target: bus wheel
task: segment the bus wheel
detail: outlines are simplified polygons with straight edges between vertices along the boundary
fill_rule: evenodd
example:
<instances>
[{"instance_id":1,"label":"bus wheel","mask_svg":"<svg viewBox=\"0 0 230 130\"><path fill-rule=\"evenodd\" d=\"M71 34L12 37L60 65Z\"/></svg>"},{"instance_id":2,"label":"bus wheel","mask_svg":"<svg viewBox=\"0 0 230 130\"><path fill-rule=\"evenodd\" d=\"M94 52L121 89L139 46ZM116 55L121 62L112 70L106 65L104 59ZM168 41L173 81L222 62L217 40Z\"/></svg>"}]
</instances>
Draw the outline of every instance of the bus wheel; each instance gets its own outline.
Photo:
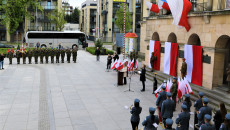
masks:
<instances>
[{"instance_id":1,"label":"bus wheel","mask_svg":"<svg viewBox=\"0 0 230 130\"><path fill-rule=\"evenodd\" d=\"M41 48L45 47L44 48L48 47L44 44L43 45L42 43Z\"/></svg>"},{"instance_id":2,"label":"bus wheel","mask_svg":"<svg viewBox=\"0 0 230 130\"><path fill-rule=\"evenodd\" d=\"M78 46L75 44L73 44L72 46L72 50L73 49L75 45L78 49Z\"/></svg>"}]
</instances>

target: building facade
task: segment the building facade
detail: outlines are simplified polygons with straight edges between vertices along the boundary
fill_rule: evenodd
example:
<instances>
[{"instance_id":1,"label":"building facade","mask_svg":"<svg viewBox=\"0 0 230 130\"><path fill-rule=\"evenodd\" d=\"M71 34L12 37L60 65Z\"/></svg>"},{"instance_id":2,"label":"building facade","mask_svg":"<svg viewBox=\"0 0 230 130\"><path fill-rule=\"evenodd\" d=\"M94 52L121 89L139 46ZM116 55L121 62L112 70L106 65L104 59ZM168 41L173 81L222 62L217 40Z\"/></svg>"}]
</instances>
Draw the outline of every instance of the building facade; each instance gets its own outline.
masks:
<instances>
[{"instance_id":1,"label":"building facade","mask_svg":"<svg viewBox=\"0 0 230 130\"><path fill-rule=\"evenodd\" d=\"M89 36L90 34L91 36L95 35L96 23L97 6L97 1L93 0L87 0L83 3L82 3L81 7L80 20L80 30L85 33L85 34Z\"/></svg>"},{"instance_id":2,"label":"building facade","mask_svg":"<svg viewBox=\"0 0 230 130\"><path fill-rule=\"evenodd\" d=\"M184 45L188 44L191 45L203 46L203 81L202 85L206 88L212 89L216 87L223 86L227 86L226 77L227 77L226 70L227 65L230 63L230 5L230 0L204 0L204 4L202 0L196 0L193 3L193 7L188 16L188 21L191 27L190 31L188 33L184 28L180 29L171 23L174 21L171 15L165 15L167 11L162 11L158 14L153 14L152 17L147 9L146 4L143 4L144 15L144 19L141 23L141 41L140 52L145 53L145 59L144 64L149 65L149 53L148 46L150 40L161 41L161 47L164 48L164 43L166 42L179 43L179 56L177 66L177 75L180 76L180 68L182 64L182 60L184 48ZM161 52L161 62L160 71L164 72L164 52Z\"/></svg>"},{"instance_id":3,"label":"building facade","mask_svg":"<svg viewBox=\"0 0 230 130\"><path fill-rule=\"evenodd\" d=\"M67 2L62 2L62 7L65 11L66 16L67 15L71 15L73 12L73 6L69 6L71 5Z\"/></svg>"}]
</instances>

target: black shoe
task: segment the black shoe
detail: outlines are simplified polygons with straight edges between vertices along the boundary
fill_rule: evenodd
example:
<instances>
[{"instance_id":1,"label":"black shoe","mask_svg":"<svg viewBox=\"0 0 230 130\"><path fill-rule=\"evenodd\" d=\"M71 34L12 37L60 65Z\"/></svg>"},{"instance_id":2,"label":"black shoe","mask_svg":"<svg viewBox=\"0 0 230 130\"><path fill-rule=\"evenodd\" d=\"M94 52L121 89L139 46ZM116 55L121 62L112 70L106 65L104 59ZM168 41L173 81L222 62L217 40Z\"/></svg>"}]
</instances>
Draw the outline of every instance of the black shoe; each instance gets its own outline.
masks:
<instances>
[{"instance_id":1,"label":"black shoe","mask_svg":"<svg viewBox=\"0 0 230 130\"><path fill-rule=\"evenodd\" d=\"M3 67L2 69L4 69Z\"/></svg>"},{"instance_id":2,"label":"black shoe","mask_svg":"<svg viewBox=\"0 0 230 130\"><path fill-rule=\"evenodd\" d=\"M142 92L146 91L142 89L141 92Z\"/></svg>"}]
</instances>

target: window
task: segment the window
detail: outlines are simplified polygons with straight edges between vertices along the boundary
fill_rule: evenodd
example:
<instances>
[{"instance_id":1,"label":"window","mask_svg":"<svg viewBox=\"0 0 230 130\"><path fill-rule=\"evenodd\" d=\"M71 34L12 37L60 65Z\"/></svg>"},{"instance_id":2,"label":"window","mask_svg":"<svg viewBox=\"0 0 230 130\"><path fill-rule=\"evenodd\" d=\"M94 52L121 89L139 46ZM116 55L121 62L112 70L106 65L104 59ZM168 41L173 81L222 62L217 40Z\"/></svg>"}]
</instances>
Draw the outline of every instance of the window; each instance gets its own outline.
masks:
<instances>
[{"instance_id":1,"label":"window","mask_svg":"<svg viewBox=\"0 0 230 130\"><path fill-rule=\"evenodd\" d=\"M49 0L47 4L47 9L51 9L51 2Z\"/></svg>"}]
</instances>

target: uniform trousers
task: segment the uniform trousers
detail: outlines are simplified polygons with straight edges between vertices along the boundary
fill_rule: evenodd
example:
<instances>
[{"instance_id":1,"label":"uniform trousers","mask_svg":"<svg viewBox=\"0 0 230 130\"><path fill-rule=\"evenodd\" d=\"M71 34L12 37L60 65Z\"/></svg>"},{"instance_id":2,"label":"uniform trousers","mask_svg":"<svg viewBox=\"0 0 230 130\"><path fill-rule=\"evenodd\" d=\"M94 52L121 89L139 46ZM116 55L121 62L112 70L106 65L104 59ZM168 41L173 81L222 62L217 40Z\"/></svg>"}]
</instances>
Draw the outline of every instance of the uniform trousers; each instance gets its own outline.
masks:
<instances>
[{"instance_id":1,"label":"uniform trousers","mask_svg":"<svg viewBox=\"0 0 230 130\"><path fill-rule=\"evenodd\" d=\"M132 127L133 130L138 130L138 128L139 122L135 122L131 121Z\"/></svg>"},{"instance_id":2,"label":"uniform trousers","mask_svg":"<svg viewBox=\"0 0 230 130\"><path fill-rule=\"evenodd\" d=\"M195 111L194 118L194 130L198 130L195 126L195 124L198 124L198 120L197 113Z\"/></svg>"},{"instance_id":3,"label":"uniform trousers","mask_svg":"<svg viewBox=\"0 0 230 130\"><path fill-rule=\"evenodd\" d=\"M127 84L127 81L125 76L124 79L124 84Z\"/></svg>"}]
</instances>

